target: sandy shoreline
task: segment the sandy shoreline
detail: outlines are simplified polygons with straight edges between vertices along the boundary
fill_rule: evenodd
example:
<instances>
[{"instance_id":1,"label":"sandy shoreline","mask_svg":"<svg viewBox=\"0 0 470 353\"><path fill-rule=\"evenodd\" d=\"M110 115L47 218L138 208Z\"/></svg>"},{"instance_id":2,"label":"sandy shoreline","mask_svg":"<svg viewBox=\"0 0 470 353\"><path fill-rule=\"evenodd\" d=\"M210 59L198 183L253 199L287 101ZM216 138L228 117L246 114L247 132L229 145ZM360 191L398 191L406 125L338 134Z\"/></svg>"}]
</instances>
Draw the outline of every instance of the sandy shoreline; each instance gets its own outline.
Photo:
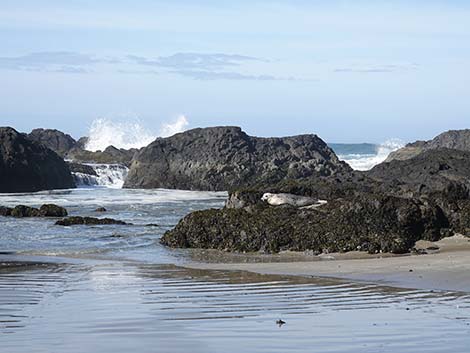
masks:
<instances>
[{"instance_id":1,"label":"sandy shoreline","mask_svg":"<svg viewBox=\"0 0 470 353\"><path fill-rule=\"evenodd\" d=\"M346 279L356 281L365 281L385 285L407 288L470 292L470 239L462 236L455 236L432 244L441 248L438 253L423 255L414 255L391 257L354 258L362 255L346 255L342 257L334 254L329 257L339 259L326 261L304 261L229 263L213 263L193 262L184 266L197 269L226 270L237 270L253 272L261 274L327 277ZM424 244L429 247L431 244Z\"/></svg>"},{"instance_id":2,"label":"sandy shoreline","mask_svg":"<svg viewBox=\"0 0 470 353\"><path fill-rule=\"evenodd\" d=\"M390 254L374 255L358 252L354 252L343 254L332 254L316 256L296 253L286 253L272 256L258 255L229 254L209 251L193 252L192 261L175 265L189 269L204 270L245 271L263 275L283 275L348 280L359 282L368 282L392 287L449 291L470 292L470 238L459 235L433 243L419 241L418 246L422 248L439 247L438 251L424 255L409 255L395 256ZM0 271L10 271L27 267L33 267L66 263L81 263L82 259L66 257L19 255L12 253L0 254ZM86 260L91 263L100 263L104 260L90 258Z\"/></svg>"}]
</instances>

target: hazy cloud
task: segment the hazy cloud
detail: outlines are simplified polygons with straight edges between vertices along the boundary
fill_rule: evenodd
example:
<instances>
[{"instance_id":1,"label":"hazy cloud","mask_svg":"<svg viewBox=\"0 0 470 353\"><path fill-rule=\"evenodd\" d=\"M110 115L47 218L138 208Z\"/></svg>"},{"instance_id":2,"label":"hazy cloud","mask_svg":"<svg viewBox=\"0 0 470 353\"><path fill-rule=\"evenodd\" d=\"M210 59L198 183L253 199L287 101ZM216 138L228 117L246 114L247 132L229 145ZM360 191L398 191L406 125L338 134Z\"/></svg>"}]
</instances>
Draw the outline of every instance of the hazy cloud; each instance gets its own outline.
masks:
<instances>
[{"instance_id":1,"label":"hazy cloud","mask_svg":"<svg viewBox=\"0 0 470 353\"><path fill-rule=\"evenodd\" d=\"M236 69L249 62L269 62L269 60L255 57L234 54L212 53L214 54L188 53L177 53L170 56L162 56L155 58L149 58L137 56L128 56L129 60L139 65L158 67L169 70L168 72L197 80L248 80L265 81L282 80L282 81L297 80L294 78L283 78L265 74L256 75L243 73Z\"/></svg>"},{"instance_id":2,"label":"hazy cloud","mask_svg":"<svg viewBox=\"0 0 470 353\"><path fill-rule=\"evenodd\" d=\"M384 73L403 72L408 71L417 70L419 65L414 63L407 63L405 64L396 64L374 65L353 65L349 67L338 68L334 70L334 72L341 73Z\"/></svg>"},{"instance_id":3,"label":"hazy cloud","mask_svg":"<svg viewBox=\"0 0 470 353\"><path fill-rule=\"evenodd\" d=\"M227 72L196 70L174 70L176 71L171 71L172 73L187 77L198 80L244 80L267 81L291 81L298 80L295 78L283 78L270 75L254 75L244 74L236 72Z\"/></svg>"},{"instance_id":4,"label":"hazy cloud","mask_svg":"<svg viewBox=\"0 0 470 353\"><path fill-rule=\"evenodd\" d=\"M0 57L0 69L42 72L51 72L81 74L96 71L96 66L102 64L112 65L111 70L120 74L147 74L170 73L197 80L243 80L266 81L294 81L299 79L292 77L278 77L271 74L256 74L243 72L243 65L253 62L262 63L270 62L265 59L235 54L211 53L202 54L194 53L177 53L173 55L153 58L131 55L124 58L107 58L72 52L59 51L55 52L39 52L13 57Z\"/></svg>"},{"instance_id":5,"label":"hazy cloud","mask_svg":"<svg viewBox=\"0 0 470 353\"><path fill-rule=\"evenodd\" d=\"M27 71L59 72L68 73L87 73L93 65L100 63L117 63L118 59L98 58L88 55L79 53L62 51L58 51L56 52L38 52L16 57L0 57L0 68L3 69Z\"/></svg>"},{"instance_id":6,"label":"hazy cloud","mask_svg":"<svg viewBox=\"0 0 470 353\"><path fill-rule=\"evenodd\" d=\"M177 53L170 56L162 56L154 59L131 55L127 58L139 65L156 66L167 68L180 69L195 69L210 70L223 68L240 66L241 64L252 61L267 62L267 60L248 56L229 54L223 54L219 53L211 54L185 53Z\"/></svg>"},{"instance_id":7,"label":"hazy cloud","mask_svg":"<svg viewBox=\"0 0 470 353\"><path fill-rule=\"evenodd\" d=\"M66 73L79 74L88 73L92 71L79 67L72 67L64 66L56 69L50 70L49 71L61 73Z\"/></svg>"},{"instance_id":8,"label":"hazy cloud","mask_svg":"<svg viewBox=\"0 0 470 353\"><path fill-rule=\"evenodd\" d=\"M216 53L212 54L181 53L180 53L178 53L173 55L159 58L159 65L163 67L179 69L199 69L208 70L239 66L244 63L255 61L267 61L265 60L248 56Z\"/></svg>"}]
</instances>

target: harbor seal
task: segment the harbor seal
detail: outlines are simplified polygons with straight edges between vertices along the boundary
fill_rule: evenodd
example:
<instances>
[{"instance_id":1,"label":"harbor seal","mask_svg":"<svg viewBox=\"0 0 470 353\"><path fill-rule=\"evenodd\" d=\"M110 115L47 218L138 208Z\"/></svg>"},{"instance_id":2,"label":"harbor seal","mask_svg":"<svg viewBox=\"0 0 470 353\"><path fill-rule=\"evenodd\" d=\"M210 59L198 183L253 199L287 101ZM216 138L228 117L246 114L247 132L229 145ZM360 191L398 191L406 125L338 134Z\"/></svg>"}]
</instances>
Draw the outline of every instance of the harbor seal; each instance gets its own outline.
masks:
<instances>
[{"instance_id":1,"label":"harbor seal","mask_svg":"<svg viewBox=\"0 0 470 353\"><path fill-rule=\"evenodd\" d=\"M315 198L284 193L275 194L273 193L266 193L262 196L261 200L265 202L272 206L278 206L288 204L296 207L305 208L314 208L318 207L327 203L328 202L324 200L320 200Z\"/></svg>"}]
</instances>

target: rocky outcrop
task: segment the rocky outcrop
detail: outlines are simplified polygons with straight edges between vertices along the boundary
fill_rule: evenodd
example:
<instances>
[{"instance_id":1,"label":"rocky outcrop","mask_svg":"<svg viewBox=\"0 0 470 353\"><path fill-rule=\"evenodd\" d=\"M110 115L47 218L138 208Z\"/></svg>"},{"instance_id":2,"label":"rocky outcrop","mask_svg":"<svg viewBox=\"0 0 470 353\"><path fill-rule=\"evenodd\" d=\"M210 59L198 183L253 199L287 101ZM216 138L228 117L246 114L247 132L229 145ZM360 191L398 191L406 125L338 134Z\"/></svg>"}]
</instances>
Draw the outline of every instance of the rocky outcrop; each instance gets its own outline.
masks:
<instances>
[{"instance_id":1,"label":"rocky outcrop","mask_svg":"<svg viewBox=\"0 0 470 353\"><path fill-rule=\"evenodd\" d=\"M66 209L57 205L51 204L43 204L39 209L39 213L44 217L64 217L68 215L68 213Z\"/></svg>"},{"instance_id":2,"label":"rocky outcrop","mask_svg":"<svg viewBox=\"0 0 470 353\"><path fill-rule=\"evenodd\" d=\"M85 148L89 140L89 138L85 136L84 136L80 138L79 138L77 142L78 148L85 150Z\"/></svg>"},{"instance_id":3,"label":"rocky outcrop","mask_svg":"<svg viewBox=\"0 0 470 353\"><path fill-rule=\"evenodd\" d=\"M391 152L384 162L384 163L388 163L395 160L407 160L413 158L417 156L425 150L423 149L425 148L421 147L408 145L395 151Z\"/></svg>"},{"instance_id":4,"label":"rocky outcrop","mask_svg":"<svg viewBox=\"0 0 470 353\"><path fill-rule=\"evenodd\" d=\"M409 160L397 160L379 165L367 172L345 172L330 176L319 176L298 180L284 180L275 184L263 184L230 192L225 208L221 210L212 210L196 212L185 217L173 230L166 233L162 239L163 244L174 247L211 248L230 251L253 252L257 251L272 252L287 250L323 252L361 250L372 252L388 252L399 253L408 252L417 240L435 240L457 233L470 235L470 152L443 148L428 150ZM282 205L272 207L262 200L265 193L284 193L329 201L312 209Z\"/></svg>"},{"instance_id":5,"label":"rocky outcrop","mask_svg":"<svg viewBox=\"0 0 470 353\"><path fill-rule=\"evenodd\" d=\"M394 160L388 163L383 163L374 167L374 168L365 174L383 184L385 191L392 192L401 196L410 197L436 196L436 194L445 194L441 197L448 199L465 199L469 197L470 187L470 152L444 148L440 149L431 149L421 153L412 159L402 160Z\"/></svg>"},{"instance_id":6,"label":"rocky outcrop","mask_svg":"<svg viewBox=\"0 0 470 353\"><path fill-rule=\"evenodd\" d=\"M98 175L95 170L92 166L74 162L68 162L69 167L72 173L79 173L92 176L98 176Z\"/></svg>"},{"instance_id":7,"label":"rocky outcrop","mask_svg":"<svg viewBox=\"0 0 470 353\"><path fill-rule=\"evenodd\" d=\"M119 149L113 146L109 146L103 151L98 151L94 152L81 149L74 149L68 152L67 157L75 162L86 163L111 164L122 164L126 166L130 165L132 159L138 150L136 149L124 150L126 149Z\"/></svg>"},{"instance_id":8,"label":"rocky outcrop","mask_svg":"<svg viewBox=\"0 0 470 353\"><path fill-rule=\"evenodd\" d=\"M27 135L27 138L33 141L35 141L47 147L55 152L60 156L65 157L68 153L71 150L78 147L77 141L69 135L62 132L58 130L52 129L44 129L40 128L32 130L32 132Z\"/></svg>"},{"instance_id":9,"label":"rocky outcrop","mask_svg":"<svg viewBox=\"0 0 470 353\"><path fill-rule=\"evenodd\" d=\"M3 217L11 216L11 214L12 208L3 206L0 206L0 216L5 216Z\"/></svg>"},{"instance_id":10,"label":"rocky outcrop","mask_svg":"<svg viewBox=\"0 0 470 353\"><path fill-rule=\"evenodd\" d=\"M253 210L227 208L220 210L198 211L187 216L173 230L166 233L160 242L171 247L194 248L206 248L242 252L278 252L283 250L300 251L313 251L317 253L340 252L359 250L367 251L371 253L382 252L407 253L418 239L436 240L448 233L448 222L441 209L435 204L387 196L373 195L364 195L353 199L338 199L316 209L300 209L289 206L260 206Z\"/></svg>"},{"instance_id":11,"label":"rocky outcrop","mask_svg":"<svg viewBox=\"0 0 470 353\"><path fill-rule=\"evenodd\" d=\"M67 216L67 211L65 208L52 204L43 204L39 209L33 207L22 205L15 206L14 208L0 206L0 216L9 216L17 218L42 217L63 217Z\"/></svg>"},{"instance_id":12,"label":"rocky outcrop","mask_svg":"<svg viewBox=\"0 0 470 353\"><path fill-rule=\"evenodd\" d=\"M441 207L449 221L450 227L454 233L470 234L470 152L452 149L442 148L440 149L431 149L423 152L411 159L405 160L394 160L389 163L384 163L373 168L367 175L382 185L384 192L392 193L401 197L431 200Z\"/></svg>"},{"instance_id":13,"label":"rocky outcrop","mask_svg":"<svg viewBox=\"0 0 470 353\"><path fill-rule=\"evenodd\" d=\"M443 133L434 138L434 139L424 143L420 142L415 143L410 146L414 147L418 147L422 145L426 149L431 149L442 148L455 149L465 151L470 151L470 129L465 129L463 130L451 130Z\"/></svg>"},{"instance_id":14,"label":"rocky outcrop","mask_svg":"<svg viewBox=\"0 0 470 353\"><path fill-rule=\"evenodd\" d=\"M85 217L76 216L74 217L70 217L59 220L54 224L62 226L83 225L130 225L132 224L121 221L109 218L105 218Z\"/></svg>"},{"instance_id":15,"label":"rocky outcrop","mask_svg":"<svg viewBox=\"0 0 470 353\"><path fill-rule=\"evenodd\" d=\"M64 158L72 160L79 163L92 163L115 164L122 164L129 166L132 159L137 150L138 149L133 149L127 150L123 149L119 149L113 146L109 146L103 151L92 152L85 149L88 138L86 137L82 137L77 141L69 135L54 129L34 129L31 133L27 134L27 138L42 144L55 152Z\"/></svg>"},{"instance_id":16,"label":"rocky outcrop","mask_svg":"<svg viewBox=\"0 0 470 353\"><path fill-rule=\"evenodd\" d=\"M390 162L394 160L407 160L415 157L421 153L429 150L443 148L454 149L464 151L470 151L470 129L466 129L464 130L451 130L443 133L431 140L427 141L419 141L409 144L403 148L391 153L385 162Z\"/></svg>"},{"instance_id":17,"label":"rocky outcrop","mask_svg":"<svg viewBox=\"0 0 470 353\"><path fill-rule=\"evenodd\" d=\"M166 138L160 138L138 152L134 158L124 188L164 188L219 191L265 183L275 183L285 179L298 179L311 177L315 175L333 175L339 172L350 170L349 166L339 160L331 149L317 135L305 135L281 138L261 138L249 136L237 127L213 127L215 128L194 129Z\"/></svg>"},{"instance_id":18,"label":"rocky outcrop","mask_svg":"<svg viewBox=\"0 0 470 353\"><path fill-rule=\"evenodd\" d=\"M45 146L37 142L29 140L26 136L9 127L4 127L0 129L0 192L31 192L43 190L73 188L75 185L68 166L60 156Z\"/></svg>"}]
</instances>

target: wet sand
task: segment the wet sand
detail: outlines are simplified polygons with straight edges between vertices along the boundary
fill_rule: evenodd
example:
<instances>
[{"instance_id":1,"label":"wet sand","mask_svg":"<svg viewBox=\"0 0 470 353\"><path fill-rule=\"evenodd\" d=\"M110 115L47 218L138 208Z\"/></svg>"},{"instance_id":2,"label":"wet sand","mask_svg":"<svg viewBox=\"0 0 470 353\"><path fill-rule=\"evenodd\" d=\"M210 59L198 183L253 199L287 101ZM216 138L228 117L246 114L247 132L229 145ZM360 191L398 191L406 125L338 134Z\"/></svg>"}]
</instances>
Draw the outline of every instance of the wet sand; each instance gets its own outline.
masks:
<instances>
[{"instance_id":1,"label":"wet sand","mask_svg":"<svg viewBox=\"0 0 470 353\"><path fill-rule=\"evenodd\" d=\"M35 262L41 258L21 262L26 265L0 272L0 333L3 351L13 353L33 352L37 353L66 352L74 353L181 352L207 353L224 352L282 353L287 352L360 352L371 353L418 352L467 352L470 334L470 295L465 293L402 289L363 283L297 276L265 275L240 271L192 270L170 265L97 261L68 264L60 261L49 264ZM287 323L280 327L276 322L280 319Z\"/></svg>"},{"instance_id":2,"label":"wet sand","mask_svg":"<svg viewBox=\"0 0 470 353\"><path fill-rule=\"evenodd\" d=\"M417 245L423 248L434 246L440 247L438 251L424 255L386 256L369 255L357 252L346 254L331 254L320 256L312 256L308 262L305 257L286 254L283 261L279 255L274 262L256 261L252 258L248 257L241 262L218 262L213 263L193 262L185 266L192 268L219 270L239 270L252 272L260 274L305 276L312 277L326 277L369 282L397 287L433 290L441 290L470 292L470 238L458 235L435 243L419 242Z\"/></svg>"}]
</instances>

